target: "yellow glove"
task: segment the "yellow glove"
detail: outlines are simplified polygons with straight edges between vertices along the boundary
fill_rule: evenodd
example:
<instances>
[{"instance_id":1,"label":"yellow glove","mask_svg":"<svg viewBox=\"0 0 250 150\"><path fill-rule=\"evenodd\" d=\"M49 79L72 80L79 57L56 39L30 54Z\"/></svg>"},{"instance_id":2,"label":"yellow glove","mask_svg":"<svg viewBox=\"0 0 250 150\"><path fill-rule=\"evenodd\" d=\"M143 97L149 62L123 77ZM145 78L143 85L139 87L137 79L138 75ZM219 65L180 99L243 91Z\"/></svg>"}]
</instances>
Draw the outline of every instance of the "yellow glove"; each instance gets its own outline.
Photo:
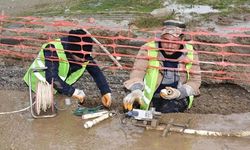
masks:
<instances>
[{"instance_id":1,"label":"yellow glove","mask_svg":"<svg viewBox=\"0 0 250 150\"><path fill-rule=\"evenodd\" d=\"M166 87L160 91L160 95L163 99L170 100L178 98L181 94L179 90L171 87Z\"/></svg>"},{"instance_id":2,"label":"yellow glove","mask_svg":"<svg viewBox=\"0 0 250 150\"><path fill-rule=\"evenodd\" d=\"M101 101L102 99L102 104L106 107L110 107L111 106L112 98L111 97L111 93L106 93L106 94L102 96Z\"/></svg>"},{"instance_id":3,"label":"yellow glove","mask_svg":"<svg viewBox=\"0 0 250 150\"><path fill-rule=\"evenodd\" d=\"M77 100L82 103L83 102L86 95L85 94L83 91L84 90L75 89L74 94L73 92L72 98L76 99Z\"/></svg>"},{"instance_id":4,"label":"yellow glove","mask_svg":"<svg viewBox=\"0 0 250 150\"><path fill-rule=\"evenodd\" d=\"M143 93L141 90L135 90L133 91L129 94L123 99L123 103L124 109L129 110L129 111L133 109L133 105L135 101L139 103L141 106L143 103L142 99Z\"/></svg>"}]
</instances>

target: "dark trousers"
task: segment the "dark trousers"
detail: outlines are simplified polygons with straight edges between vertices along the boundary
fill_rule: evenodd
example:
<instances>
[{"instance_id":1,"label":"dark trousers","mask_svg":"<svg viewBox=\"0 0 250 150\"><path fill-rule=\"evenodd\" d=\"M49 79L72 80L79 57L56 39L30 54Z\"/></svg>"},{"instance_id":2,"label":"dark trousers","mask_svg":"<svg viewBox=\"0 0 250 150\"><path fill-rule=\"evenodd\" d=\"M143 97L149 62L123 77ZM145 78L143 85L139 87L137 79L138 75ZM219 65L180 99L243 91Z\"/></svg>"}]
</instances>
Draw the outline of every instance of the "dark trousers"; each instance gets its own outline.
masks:
<instances>
[{"instance_id":1,"label":"dark trousers","mask_svg":"<svg viewBox=\"0 0 250 150\"><path fill-rule=\"evenodd\" d=\"M164 113L169 113L182 112L186 110L187 108L188 103L186 98L179 100L166 100L160 97L156 98L153 98L152 101L153 107L155 107L156 111Z\"/></svg>"}]
</instances>

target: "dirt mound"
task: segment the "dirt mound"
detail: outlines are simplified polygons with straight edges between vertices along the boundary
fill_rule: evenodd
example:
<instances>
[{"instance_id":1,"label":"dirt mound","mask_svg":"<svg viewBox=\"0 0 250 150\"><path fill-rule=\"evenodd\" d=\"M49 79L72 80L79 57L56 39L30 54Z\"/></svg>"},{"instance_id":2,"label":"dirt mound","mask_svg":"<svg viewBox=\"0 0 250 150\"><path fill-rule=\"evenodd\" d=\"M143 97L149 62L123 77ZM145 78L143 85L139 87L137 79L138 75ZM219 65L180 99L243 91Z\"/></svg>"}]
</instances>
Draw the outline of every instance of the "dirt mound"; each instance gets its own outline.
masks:
<instances>
[{"instance_id":1,"label":"dirt mound","mask_svg":"<svg viewBox=\"0 0 250 150\"><path fill-rule=\"evenodd\" d=\"M186 111L192 113L198 113L207 114L211 113L218 114L228 114L237 113L250 112L250 93L243 88L237 85L233 84L203 84L201 88L201 95L195 99L193 106L190 110Z\"/></svg>"},{"instance_id":2,"label":"dirt mound","mask_svg":"<svg viewBox=\"0 0 250 150\"><path fill-rule=\"evenodd\" d=\"M250 112L250 93L246 90L238 85L232 84L210 84L202 83L201 89L201 95L195 99L193 106L190 110L186 111L190 113L207 114L226 114L237 113ZM10 66L6 67L1 67L0 72L0 89L9 89L29 92L27 87L23 82L22 78L26 70L27 69L19 66ZM122 100L128 92L124 88L122 83L129 78L129 72L125 70L120 70L115 72L107 71L103 71L106 77L112 90L113 102L112 106L115 110L117 108L122 109ZM88 97L87 97L85 105L90 107L95 106L101 104L100 93L91 76L86 72L84 77L79 80L74 86L83 89Z\"/></svg>"}]
</instances>

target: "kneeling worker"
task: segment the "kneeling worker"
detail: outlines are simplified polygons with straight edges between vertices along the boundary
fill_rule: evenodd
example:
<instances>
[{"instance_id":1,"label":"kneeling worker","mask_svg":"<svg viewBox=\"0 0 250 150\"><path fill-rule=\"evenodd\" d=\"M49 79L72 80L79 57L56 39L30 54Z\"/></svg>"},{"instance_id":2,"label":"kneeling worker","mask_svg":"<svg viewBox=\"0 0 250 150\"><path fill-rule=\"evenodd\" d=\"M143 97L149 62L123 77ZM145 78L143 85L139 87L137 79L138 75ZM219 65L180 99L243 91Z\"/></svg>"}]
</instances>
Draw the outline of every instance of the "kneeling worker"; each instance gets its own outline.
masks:
<instances>
[{"instance_id":1,"label":"kneeling worker","mask_svg":"<svg viewBox=\"0 0 250 150\"><path fill-rule=\"evenodd\" d=\"M38 81L47 81L50 85L53 80L53 86L55 90L60 93L74 98L75 99L79 100L79 102L83 102L86 95L83 91L72 86L83 74L85 69L86 69L93 78L101 93L102 97L102 102L105 107L110 107L111 103L111 91L105 77L100 69L96 64L94 60L88 52L92 51L93 40L81 29L76 30L71 30L68 36L63 37L52 42L47 43L43 45L37 57L27 72L24 77L24 81L29 85L28 74L31 68L35 68L48 67L44 72L34 72L31 74L32 86L32 90L36 93L36 88ZM90 63L92 65L87 65Z\"/></svg>"},{"instance_id":2,"label":"kneeling worker","mask_svg":"<svg viewBox=\"0 0 250 150\"><path fill-rule=\"evenodd\" d=\"M150 103L158 111L163 113L182 112L188 108L190 108L192 104L194 96L199 94L199 88L201 84L201 80L200 67L198 61L198 54L193 50L193 46L186 42L184 45L184 37L183 32L186 27L185 23L173 20L168 20L164 22L164 27L159 41L151 41L142 46L135 61L133 70L130 75L130 79L124 82L124 86L132 92L123 99L124 109L130 110L136 106L135 103L139 104L140 109L147 110L149 109ZM150 59L140 59L138 58L148 57Z\"/></svg>"}]
</instances>

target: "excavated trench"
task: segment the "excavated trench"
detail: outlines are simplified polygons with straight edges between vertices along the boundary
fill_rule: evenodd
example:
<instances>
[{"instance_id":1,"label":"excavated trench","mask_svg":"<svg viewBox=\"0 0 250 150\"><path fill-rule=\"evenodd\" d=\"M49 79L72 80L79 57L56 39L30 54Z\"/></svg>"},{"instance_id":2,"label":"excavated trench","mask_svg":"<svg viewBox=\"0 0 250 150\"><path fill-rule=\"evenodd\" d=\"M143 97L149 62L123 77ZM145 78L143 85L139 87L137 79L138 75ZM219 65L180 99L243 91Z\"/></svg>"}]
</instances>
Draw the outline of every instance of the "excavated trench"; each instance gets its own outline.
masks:
<instances>
[{"instance_id":1,"label":"excavated trench","mask_svg":"<svg viewBox=\"0 0 250 150\"><path fill-rule=\"evenodd\" d=\"M203 114L223 114L223 115L235 113L241 113L250 112L250 94L247 90L240 86L235 84L228 83L214 84L209 84L202 81L202 85L200 89L201 95L196 98L193 105L191 109L187 111L188 113ZM0 88L4 90L12 90L23 91L28 93L28 88L23 82L22 78L26 71L28 62L20 61L21 60L6 59L5 66L1 66L0 73ZM112 94L113 100L112 108L116 109L117 108L122 109L122 100L128 92L123 86L123 82L129 78L129 72L126 70L118 70L112 71L108 70L104 70L104 73L107 79L112 90ZM101 104L100 97L100 93L91 76L86 72L85 72L84 76L73 86L83 89L87 95L86 102L86 106L91 107ZM26 64L26 67L22 66Z\"/></svg>"}]
</instances>

